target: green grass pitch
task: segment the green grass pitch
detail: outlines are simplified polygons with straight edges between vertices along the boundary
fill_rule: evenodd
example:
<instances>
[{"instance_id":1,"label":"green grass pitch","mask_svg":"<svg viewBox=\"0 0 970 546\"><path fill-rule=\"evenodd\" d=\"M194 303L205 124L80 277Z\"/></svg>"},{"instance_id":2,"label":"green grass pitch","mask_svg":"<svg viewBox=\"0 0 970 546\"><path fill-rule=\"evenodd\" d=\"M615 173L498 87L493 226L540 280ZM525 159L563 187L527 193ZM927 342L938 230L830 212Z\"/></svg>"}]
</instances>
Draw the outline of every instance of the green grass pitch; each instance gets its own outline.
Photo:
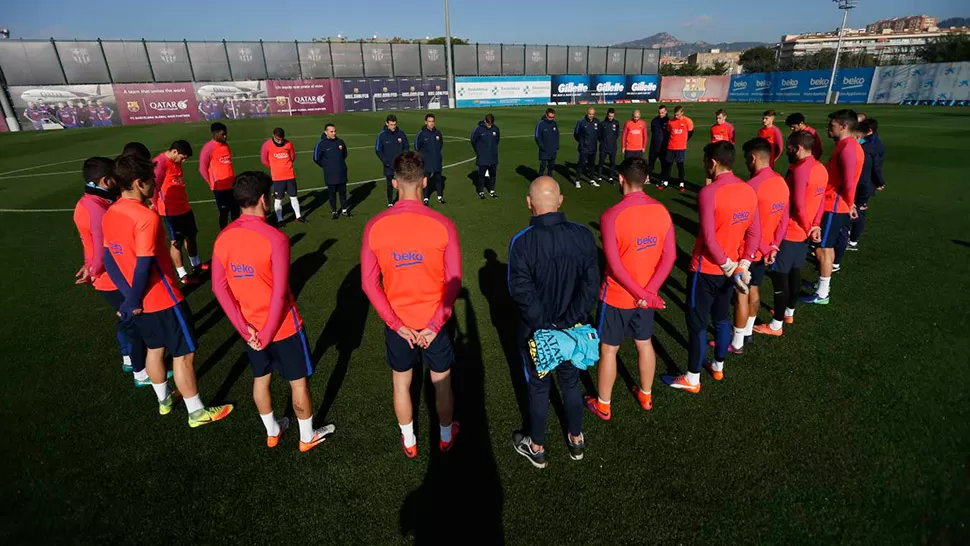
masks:
<instances>
[{"instance_id":1,"label":"green grass pitch","mask_svg":"<svg viewBox=\"0 0 970 546\"><path fill-rule=\"evenodd\" d=\"M204 401L237 403L233 416L211 427L188 429L183 408L160 418L150 389L136 389L120 369L110 312L93 290L71 284L82 255L69 211L81 193L80 162L89 155L116 155L127 141L140 140L155 151L182 137L199 150L208 137L205 123L0 135L0 239L3 249L0 408L0 543L138 543L497 544L733 544L746 543L967 544L970 518L970 357L970 221L966 169L970 129L966 110L864 106L881 124L889 188L875 197L860 252L848 254L834 279L831 306L802 309L783 339L758 339L745 356L729 358L723 383L705 378L697 398L660 385L659 373L685 365L685 263L683 255L662 292L669 309L657 315L658 374L653 412L642 412L625 386L637 372L632 344L621 348L621 376L614 393L614 421L585 420L588 454L582 463L569 460L559 432L558 408L550 413L549 468L539 472L512 451L510 438L521 419L515 390L523 372L508 344L514 313L504 288L508 240L530 220L523 196L538 161L532 131L544 108L494 109L503 137L498 175L499 200L479 201L472 187L473 153L466 139L485 110L438 111L438 125L446 136L447 215L456 220L463 250L464 288L456 307L458 329L456 377L457 416L464 426L454 453L441 457L424 387L418 422L420 456L412 462L403 458L391 403L391 379L384 359L383 326L360 290L358 256L363 224L384 207L383 181L352 186L355 218L330 221L321 175L309 156L325 121L334 120L348 145L351 181L382 178L372 147L384 113L229 122L237 172L259 168L259 147L275 125L284 126L298 150L297 174L310 226L291 224L292 286L305 319L317 371L310 382L318 419L336 424L337 436L309 454L299 454L293 432L271 451L251 398L251 377L242 342L224 318L207 283L188 292L201 342L196 361ZM568 218L591 227L619 195L613 187L575 189L563 183ZM208 259L217 228L216 209L192 159L185 172L199 225L201 257ZM680 254L690 254L696 231L695 193L649 190L672 211ZM688 181L704 184L700 150L717 104L687 106L698 128L688 160ZM754 135L765 105L728 104L740 143ZM559 162L575 162L575 145L569 134L583 107L559 108L563 139ZM774 105L784 115L800 109L823 134L828 106ZM411 139L422 123L423 111L397 114ZM277 414L288 405L287 387L278 380L273 389ZM618 118L629 118L633 105L618 105ZM654 116L653 105L643 105L645 119Z\"/></svg>"}]
</instances>

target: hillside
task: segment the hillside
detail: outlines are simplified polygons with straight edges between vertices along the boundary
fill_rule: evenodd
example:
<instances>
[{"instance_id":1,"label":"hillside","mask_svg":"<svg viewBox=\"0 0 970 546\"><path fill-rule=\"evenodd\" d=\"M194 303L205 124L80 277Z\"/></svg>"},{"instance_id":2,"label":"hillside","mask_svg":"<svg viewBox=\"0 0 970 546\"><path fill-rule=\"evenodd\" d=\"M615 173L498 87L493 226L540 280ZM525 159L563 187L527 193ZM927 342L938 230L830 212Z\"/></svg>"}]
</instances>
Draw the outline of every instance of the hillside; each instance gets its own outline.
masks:
<instances>
[{"instance_id":1,"label":"hillside","mask_svg":"<svg viewBox=\"0 0 970 546\"><path fill-rule=\"evenodd\" d=\"M938 22L938 27L942 29L949 28L959 27L970 26L970 18L964 17L954 17L943 20Z\"/></svg>"},{"instance_id":2,"label":"hillside","mask_svg":"<svg viewBox=\"0 0 970 546\"><path fill-rule=\"evenodd\" d=\"M693 53L706 52L715 48L724 51L740 51L767 44L760 42L733 42L711 43L701 41L689 43L680 41L674 36L668 33L660 33L641 39L618 44L618 46L630 47L661 48L664 56L686 57Z\"/></svg>"}]
</instances>

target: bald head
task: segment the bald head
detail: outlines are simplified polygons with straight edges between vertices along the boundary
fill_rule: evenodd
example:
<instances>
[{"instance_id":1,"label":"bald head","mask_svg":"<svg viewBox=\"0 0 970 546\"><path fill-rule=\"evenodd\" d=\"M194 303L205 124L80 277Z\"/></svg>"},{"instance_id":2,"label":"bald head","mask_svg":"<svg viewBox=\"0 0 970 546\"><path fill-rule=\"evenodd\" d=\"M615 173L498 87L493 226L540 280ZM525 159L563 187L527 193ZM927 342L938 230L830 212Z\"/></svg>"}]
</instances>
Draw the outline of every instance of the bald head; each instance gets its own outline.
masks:
<instances>
[{"instance_id":1,"label":"bald head","mask_svg":"<svg viewBox=\"0 0 970 546\"><path fill-rule=\"evenodd\" d=\"M527 200L529 207L535 216L558 211L562 204L563 200L559 185L554 179L548 176L540 176L531 183Z\"/></svg>"}]
</instances>

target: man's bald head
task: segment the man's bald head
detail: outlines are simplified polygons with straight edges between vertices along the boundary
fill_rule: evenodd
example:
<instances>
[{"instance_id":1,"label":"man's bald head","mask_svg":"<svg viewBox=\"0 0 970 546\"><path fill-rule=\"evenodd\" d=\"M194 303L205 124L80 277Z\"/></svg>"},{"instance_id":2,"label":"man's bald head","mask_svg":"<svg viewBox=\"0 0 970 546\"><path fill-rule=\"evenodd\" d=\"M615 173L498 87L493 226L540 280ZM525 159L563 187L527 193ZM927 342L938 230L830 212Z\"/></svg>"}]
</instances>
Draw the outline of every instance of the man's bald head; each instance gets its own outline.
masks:
<instances>
[{"instance_id":1,"label":"man's bald head","mask_svg":"<svg viewBox=\"0 0 970 546\"><path fill-rule=\"evenodd\" d=\"M540 176L531 183L527 200L527 204L535 216L558 211L562 204L563 199L558 182L548 176Z\"/></svg>"}]
</instances>

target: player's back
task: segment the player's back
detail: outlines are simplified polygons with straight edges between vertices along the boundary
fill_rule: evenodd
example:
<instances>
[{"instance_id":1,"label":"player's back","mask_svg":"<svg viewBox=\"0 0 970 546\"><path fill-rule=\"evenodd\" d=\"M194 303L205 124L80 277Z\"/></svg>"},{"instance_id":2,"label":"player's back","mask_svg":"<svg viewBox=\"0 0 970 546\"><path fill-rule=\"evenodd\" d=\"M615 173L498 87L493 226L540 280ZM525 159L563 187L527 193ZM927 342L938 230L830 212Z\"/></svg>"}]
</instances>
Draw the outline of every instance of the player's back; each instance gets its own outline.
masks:
<instances>
[{"instance_id":1,"label":"player's back","mask_svg":"<svg viewBox=\"0 0 970 546\"><path fill-rule=\"evenodd\" d=\"M642 192L637 192L625 195L623 200L604 212L601 218L601 226L609 223L612 227L621 264L610 263L609 254L607 258L607 271L604 281L601 299L611 306L624 309L636 308L634 297L617 282L613 272L615 268L621 267L630 274L637 285L645 287L653 276L660 261L666 240L672 225L671 217L665 206Z\"/></svg>"},{"instance_id":2,"label":"player's back","mask_svg":"<svg viewBox=\"0 0 970 546\"><path fill-rule=\"evenodd\" d=\"M828 184L825 196L825 210L840 213L847 213L854 200L854 195L851 200L848 195L849 190L845 182L847 174L853 187L859 181L864 165L865 153L858 141L854 138L849 137L840 139L836 144L831 157L826 167L828 175ZM845 169L851 169L850 173L845 173Z\"/></svg>"},{"instance_id":3,"label":"player's back","mask_svg":"<svg viewBox=\"0 0 970 546\"><path fill-rule=\"evenodd\" d=\"M818 215L819 210L823 203L828 182L828 173L826 167L812 157L809 157L792 164L786 178L786 183L789 189L791 200L791 207L789 225L785 239L794 242L802 242L809 238L806 227L811 228L810 222ZM799 189L797 179L803 179L806 183L801 197L803 201L803 208L799 210L796 205L796 193Z\"/></svg>"},{"instance_id":4,"label":"player's back","mask_svg":"<svg viewBox=\"0 0 970 546\"><path fill-rule=\"evenodd\" d=\"M94 230L101 231L103 216L111 204L107 199L90 194L85 194L77 203L74 212L73 219L82 243L85 264L89 265L96 261L96 253L103 256L103 247L95 247ZM102 273L94 282L94 288L99 291L111 291L117 290L107 273Z\"/></svg>"},{"instance_id":5,"label":"player's back","mask_svg":"<svg viewBox=\"0 0 970 546\"><path fill-rule=\"evenodd\" d=\"M739 261L744 243L745 233L755 218L758 207L758 198L755 190L731 173L725 173L718 176L713 183L702 189L698 196L699 201L704 200L708 206L713 207L714 236L722 250L730 260ZM704 254L703 237L698 235L693 257L692 270L710 274L722 274L719 264L712 263ZM702 217L700 229L705 230L704 220Z\"/></svg>"},{"instance_id":6,"label":"player's back","mask_svg":"<svg viewBox=\"0 0 970 546\"><path fill-rule=\"evenodd\" d=\"M757 180L748 181L755 189L758 198L759 218L761 229L761 248L768 247L774 242L774 235L779 224L783 218L785 209L790 205L790 192L785 179L768 167L756 173ZM755 259L761 259L760 250Z\"/></svg>"}]
</instances>

